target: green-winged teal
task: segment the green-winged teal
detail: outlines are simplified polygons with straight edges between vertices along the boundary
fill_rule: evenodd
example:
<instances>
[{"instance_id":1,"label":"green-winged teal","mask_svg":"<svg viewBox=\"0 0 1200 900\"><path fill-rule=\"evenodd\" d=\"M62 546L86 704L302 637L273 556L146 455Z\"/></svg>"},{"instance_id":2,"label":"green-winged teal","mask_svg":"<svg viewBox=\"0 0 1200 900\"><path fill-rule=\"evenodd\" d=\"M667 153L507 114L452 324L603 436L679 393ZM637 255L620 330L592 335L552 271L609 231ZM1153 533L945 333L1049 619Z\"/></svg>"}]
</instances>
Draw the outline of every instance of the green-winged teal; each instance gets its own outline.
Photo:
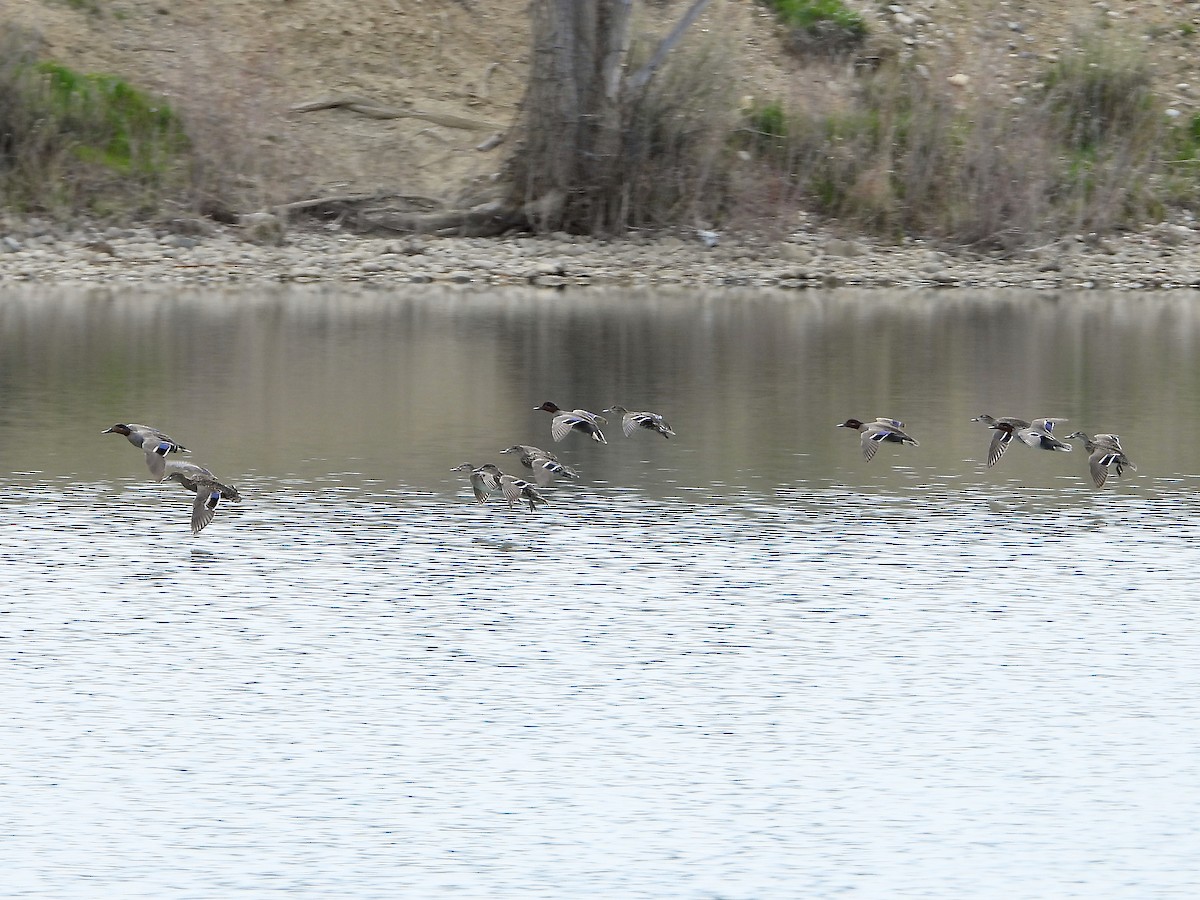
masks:
<instances>
[{"instance_id":1,"label":"green-winged teal","mask_svg":"<svg viewBox=\"0 0 1200 900\"><path fill-rule=\"evenodd\" d=\"M670 426L660 414L645 411L635 412L629 411L624 406L614 405L603 411L622 416L622 427L626 437L632 436L639 428L657 432L666 438L676 435Z\"/></svg>"},{"instance_id":2,"label":"green-winged teal","mask_svg":"<svg viewBox=\"0 0 1200 900\"><path fill-rule=\"evenodd\" d=\"M197 534L212 521L217 506L222 499L237 502L242 498L236 488L220 482L212 472L206 468L192 463L170 460L164 462L165 473L158 479L175 481L187 489L196 493L191 520L191 527L193 534Z\"/></svg>"},{"instance_id":3,"label":"green-winged teal","mask_svg":"<svg viewBox=\"0 0 1200 900\"><path fill-rule=\"evenodd\" d=\"M1066 440L1078 439L1082 441L1086 452L1089 454L1088 465L1092 480L1097 488L1102 487L1107 481L1109 466L1114 467L1119 477L1127 467L1131 471L1136 471L1136 467L1124 452L1118 435L1102 433L1091 436L1080 430L1066 436Z\"/></svg>"},{"instance_id":4,"label":"green-winged teal","mask_svg":"<svg viewBox=\"0 0 1200 900\"><path fill-rule=\"evenodd\" d=\"M994 466L1004 454L1016 433L1020 430L1030 427L1031 423L1025 420L1013 417L1007 417L995 418L987 414L981 414L971 420L982 422L995 432L991 440L988 451L987 462L988 467Z\"/></svg>"},{"instance_id":5,"label":"green-winged teal","mask_svg":"<svg viewBox=\"0 0 1200 900\"><path fill-rule=\"evenodd\" d=\"M845 427L861 432L860 441L864 457L868 462L872 459L879 444L883 442L890 442L919 446L919 442L903 431L904 423L890 418L880 417L872 422L865 422L851 418L842 423L838 423L837 427Z\"/></svg>"},{"instance_id":6,"label":"green-winged teal","mask_svg":"<svg viewBox=\"0 0 1200 900\"><path fill-rule=\"evenodd\" d=\"M501 488L500 478L502 474L496 466L490 463L477 467L467 461L457 466L450 471L460 471L470 473L469 478L476 501L482 503L488 499L490 495Z\"/></svg>"},{"instance_id":7,"label":"green-winged teal","mask_svg":"<svg viewBox=\"0 0 1200 900\"><path fill-rule=\"evenodd\" d=\"M557 475L569 479L577 479L578 475L573 469L560 462L555 454L530 445L514 445L499 452L517 454L522 465L531 470L535 482L542 487L548 486Z\"/></svg>"},{"instance_id":8,"label":"green-winged teal","mask_svg":"<svg viewBox=\"0 0 1200 900\"><path fill-rule=\"evenodd\" d=\"M572 430L578 431L603 444L607 442L599 426L608 422L604 417L583 409L563 410L551 401L546 401L534 410L550 412L553 416L551 431L552 438L557 442L563 441Z\"/></svg>"},{"instance_id":9,"label":"green-winged teal","mask_svg":"<svg viewBox=\"0 0 1200 900\"><path fill-rule=\"evenodd\" d=\"M508 474L501 473L499 478L501 488L504 498L508 501L510 508L523 499L528 501L530 511L536 511L537 503L548 505L548 502L532 483Z\"/></svg>"},{"instance_id":10,"label":"green-winged teal","mask_svg":"<svg viewBox=\"0 0 1200 900\"><path fill-rule=\"evenodd\" d=\"M157 480L162 480L165 467L165 458L169 453L188 452L188 449L160 430L145 425L118 423L102 432L103 434L112 433L125 436L131 444L144 451L146 463L151 474Z\"/></svg>"}]
</instances>

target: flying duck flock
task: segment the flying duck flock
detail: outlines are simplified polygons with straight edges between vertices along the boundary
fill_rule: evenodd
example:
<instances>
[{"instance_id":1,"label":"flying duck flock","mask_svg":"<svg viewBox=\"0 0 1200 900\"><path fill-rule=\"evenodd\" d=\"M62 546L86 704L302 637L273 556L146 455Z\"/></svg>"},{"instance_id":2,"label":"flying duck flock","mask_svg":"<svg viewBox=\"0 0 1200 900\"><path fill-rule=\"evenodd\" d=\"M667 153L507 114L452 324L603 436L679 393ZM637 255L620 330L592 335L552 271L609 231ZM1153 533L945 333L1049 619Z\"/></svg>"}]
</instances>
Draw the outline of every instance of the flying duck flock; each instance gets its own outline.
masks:
<instances>
[{"instance_id":1,"label":"flying duck flock","mask_svg":"<svg viewBox=\"0 0 1200 900\"><path fill-rule=\"evenodd\" d=\"M217 506L222 499L239 502L241 498L236 488L223 483L208 469L193 463L167 458L177 454L191 451L160 430L145 425L117 423L101 433L124 435L134 447L143 451L148 469L157 482L174 481L195 494L191 519L192 534L197 534L213 520Z\"/></svg>"},{"instance_id":2,"label":"flying duck flock","mask_svg":"<svg viewBox=\"0 0 1200 900\"><path fill-rule=\"evenodd\" d=\"M476 501L482 503L498 490L511 507L523 500L528 502L530 511L535 511L538 504L549 504L537 488L548 486L555 478L578 479L578 473L558 460L556 454L531 445L517 444L499 452L506 454L514 453L523 467L530 470L536 484L501 472L496 465L488 463L477 467L467 461L450 470L469 473L469 479ZM606 416L581 409L563 410L550 400L533 409L552 413L551 436L555 442L561 442L574 431L602 444L608 443L600 426L609 424ZM622 428L626 437L631 437L641 429L652 431L668 438L676 434L661 414L642 411L632 412L622 406L613 405L602 412L622 416Z\"/></svg>"},{"instance_id":3,"label":"flying duck flock","mask_svg":"<svg viewBox=\"0 0 1200 900\"><path fill-rule=\"evenodd\" d=\"M1033 449L1066 452L1073 450L1072 441L1079 441L1087 454L1089 473L1096 488L1104 487L1111 469L1119 476L1137 468L1123 451L1119 435L1107 433L1090 435L1080 430L1059 438L1054 430L1067 419L1046 417L1028 420L982 414L972 419L987 426L993 433L987 452L986 466L996 466L1014 439ZM208 468L174 458L190 450L157 428L143 425L118 423L101 433L121 435L144 454L146 464L155 482L174 481L195 495L190 523L194 535L211 523L221 500L240 502L238 489L220 481ZM500 493L511 508L525 502L531 512L550 503L541 492L557 478L577 480L580 475L551 452L528 444L516 444L498 452L513 455L533 481L506 473L490 462L477 466L467 461L450 470L466 473L476 502L485 503L494 493ZM581 409L565 410L548 400L534 409L551 413L550 438L559 443L575 432L601 444L608 444L601 427L609 424L606 416ZM835 425L858 432L864 460L871 461L883 443L919 446L919 442L905 431L905 423L885 416L868 422L853 417ZM614 404L601 412L619 417L626 438L645 430L669 438L676 434L661 414L645 411L632 411Z\"/></svg>"}]
</instances>

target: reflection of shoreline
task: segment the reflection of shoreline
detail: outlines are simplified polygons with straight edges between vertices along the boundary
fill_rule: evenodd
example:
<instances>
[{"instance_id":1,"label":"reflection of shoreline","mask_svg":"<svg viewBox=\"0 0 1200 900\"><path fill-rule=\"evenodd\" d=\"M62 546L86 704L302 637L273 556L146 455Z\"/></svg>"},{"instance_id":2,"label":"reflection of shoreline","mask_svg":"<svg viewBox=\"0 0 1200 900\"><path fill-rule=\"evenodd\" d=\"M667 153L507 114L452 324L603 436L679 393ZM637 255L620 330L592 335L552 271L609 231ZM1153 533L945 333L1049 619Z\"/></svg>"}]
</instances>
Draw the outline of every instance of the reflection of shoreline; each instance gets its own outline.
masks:
<instances>
[{"instance_id":1,"label":"reflection of shoreline","mask_svg":"<svg viewBox=\"0 0 1200 900\"><path fill-rule=\"evenodd\" d=\"M727 235L711 249L690 233L638 240L605 242L572 236L481 240L460 238L379 237L294 231L282 247L260 246L244 241L236 228L204 225L210 233L196 237L131 228L103 241L81 236L12 237L11 252L0 253L0 283L33 282L197 285L279 282L363 283L380 286L411 283L539 285L548 287L579 284L785 287L791 289L846 286L943 288L1130 289L1200 288L1200 230L1162 223L1134 233L1083 241L1071 238L1003 258L965 250L944 250L917 240L898 245L806 231L778 240Z\"/></svg>"},{"instance_id":2,"label":"reflection of shoreline","mask_svg":"<svg viewBox=\"0 0 1200 900\"><path fill-rule=\"evenodd\" d=\"M1084 431L1122 433L1140 471L1135 480L1187 469L1195 420L1178 414L1195 391L1194 347L1200 334L1200 309L1186 293L869 290L805 291L641 287L575 290L425 285L382 289L361 285L91 286L29 285L4 290L0 303L0 352L9 391L0 451L13 471L67 472L93 481L146 469L117 442L97 445L101 429L121 420L146 421L184 439L201 463L244 485L249 472L311 480L332 472L435 492L443 490L450 467L462 462L509 464L499 451L518 442L552 449L591 485L625 486L654 497L695 489L770 494L772 487L837 483L881 490L951 480L1030 492L1087 478L1082 454L1042 454L1019 447L992 471L981 467L991 435L971 419L981 413L1062 416ZM553 446L546 417L532 408L544 398L595 409L620 401L670 411L677 439L611 438L611 447L572 438ZM915 455L886 451L869 464L836 425L848 416L899 416L922 444ZM30 441L29 434L71 436L57 441Z\"/></svg>"}]
</instances>

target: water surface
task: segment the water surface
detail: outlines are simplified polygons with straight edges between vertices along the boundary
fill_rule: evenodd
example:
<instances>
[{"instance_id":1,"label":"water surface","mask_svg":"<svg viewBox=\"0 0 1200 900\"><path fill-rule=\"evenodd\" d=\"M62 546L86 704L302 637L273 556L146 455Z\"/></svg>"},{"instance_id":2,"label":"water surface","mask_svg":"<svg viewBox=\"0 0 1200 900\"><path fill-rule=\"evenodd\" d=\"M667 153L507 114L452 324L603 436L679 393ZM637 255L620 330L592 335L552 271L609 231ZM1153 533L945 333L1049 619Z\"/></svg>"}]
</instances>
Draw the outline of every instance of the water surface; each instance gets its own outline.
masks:
<instances>
[{"instance_id":1,"label":"water surface","mask_svg":"<svg viewBox=\"0 0 1200 900\"><path fill-rule=\"evenodd\" d=\"M1196 614L1197 295L643 292L329 288L221 291L59 291L44 287L0 292L0 452L10 474L0 509L3 774L0 778L0 857L11 896L633 896L1140 897L1196 894L1200 666ZM1064 415L1073 429L1120 432L1139 470L1094 490L1082 451L1053 455L1015 446L993 470L983 465L989 435L971 416ZM102 429L129 419L163 427L244 494L197 537L187 529L191 494L149 481L138 451ZM457 462L515 464L497 451L518 441L555 449L583 477L546 489L551 506L538 514L473 503ZM611 403L663 411L679 434L551 444L543 399L597 410ZM868 465L841 419L900 416L921 447L884 447Z\"/></svg>"}]
</instances>

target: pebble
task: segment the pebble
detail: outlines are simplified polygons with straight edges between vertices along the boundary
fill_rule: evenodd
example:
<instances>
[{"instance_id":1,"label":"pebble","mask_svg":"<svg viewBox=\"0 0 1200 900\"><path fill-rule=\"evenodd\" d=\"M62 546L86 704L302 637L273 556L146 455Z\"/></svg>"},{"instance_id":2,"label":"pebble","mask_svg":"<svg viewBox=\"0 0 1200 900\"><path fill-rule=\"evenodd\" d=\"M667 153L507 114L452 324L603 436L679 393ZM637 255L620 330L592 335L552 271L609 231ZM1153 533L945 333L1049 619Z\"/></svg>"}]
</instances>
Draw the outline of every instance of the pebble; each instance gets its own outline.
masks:
<instances>
[{"instance_id":1,"label":"pebble","mask_svg":"<svg viewBox=\"0 0 1200 900\"><path fill-rule=\"evenodd\" d=\"M0 232L0 283L19 281L58 283L259 283L267 281L492 284L625 284L773 286L800 289L824 286L986 288L1009 286L1055 289L1147 289L1200 288L1200 232L1193 221L1154 224L1132 233L1072 236L1005 258L911 241L897 244L824 232L810 224L780 240L722 232L720 245L709 249L689 234L610 242L566 235L485 239L357 236L340 230L291 228L278 245L249 243L243 227L187 223L165 235L150 228L77 228L59 233L41 223L4 222L8 233Z\"/></svg>"}]
</instances>

